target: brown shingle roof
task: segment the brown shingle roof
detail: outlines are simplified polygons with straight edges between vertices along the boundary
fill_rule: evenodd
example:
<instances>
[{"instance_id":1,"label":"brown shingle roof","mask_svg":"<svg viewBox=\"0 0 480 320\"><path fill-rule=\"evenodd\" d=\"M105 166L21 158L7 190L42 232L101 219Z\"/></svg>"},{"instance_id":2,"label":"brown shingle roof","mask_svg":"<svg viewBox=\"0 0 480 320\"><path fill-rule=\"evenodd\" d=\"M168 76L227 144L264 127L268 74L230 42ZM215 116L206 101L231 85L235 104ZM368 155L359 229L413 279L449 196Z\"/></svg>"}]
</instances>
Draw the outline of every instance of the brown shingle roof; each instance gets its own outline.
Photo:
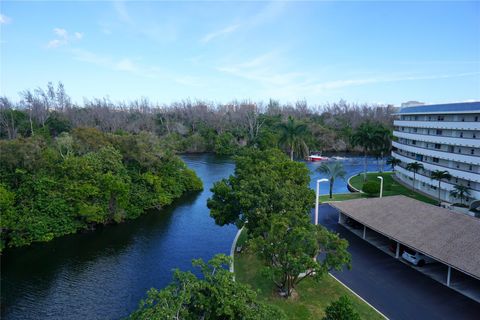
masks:
<instances>
[{"instance_id":1,"label":"brown shingle roof","mask_svg":"<svg viewBox=\"0 0 480 320\"><path fill-rule=\"evenodd\" d=\"M372 229L416 250L434 258L459 270L480 279L480 219L421 202L404 196L391 196L381 198L359 199L333 203L331 205L352 218Z\"/></svg>"}]
</instances>

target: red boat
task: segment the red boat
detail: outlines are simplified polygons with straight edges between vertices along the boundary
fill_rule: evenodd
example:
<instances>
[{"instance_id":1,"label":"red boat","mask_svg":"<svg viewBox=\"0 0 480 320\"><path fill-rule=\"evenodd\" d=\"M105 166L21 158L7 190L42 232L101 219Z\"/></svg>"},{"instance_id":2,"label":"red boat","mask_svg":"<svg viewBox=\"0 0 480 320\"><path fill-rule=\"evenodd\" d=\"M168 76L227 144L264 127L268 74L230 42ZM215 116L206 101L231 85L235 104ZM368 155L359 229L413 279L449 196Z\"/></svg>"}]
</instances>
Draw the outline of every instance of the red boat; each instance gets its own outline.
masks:
<instances>
[{"instance_id":1,"label":"red boat","mask_svg":"<svg viewBox=\"0 0 480 320\"><path fill-rule=\"evenodd\" d=\"M311 161L313 162L318 161L322 161L327 160L330 158L319 155L314 154L312 155L311 155L307 157L307 161Z\"/></svg>"}]
</instances>

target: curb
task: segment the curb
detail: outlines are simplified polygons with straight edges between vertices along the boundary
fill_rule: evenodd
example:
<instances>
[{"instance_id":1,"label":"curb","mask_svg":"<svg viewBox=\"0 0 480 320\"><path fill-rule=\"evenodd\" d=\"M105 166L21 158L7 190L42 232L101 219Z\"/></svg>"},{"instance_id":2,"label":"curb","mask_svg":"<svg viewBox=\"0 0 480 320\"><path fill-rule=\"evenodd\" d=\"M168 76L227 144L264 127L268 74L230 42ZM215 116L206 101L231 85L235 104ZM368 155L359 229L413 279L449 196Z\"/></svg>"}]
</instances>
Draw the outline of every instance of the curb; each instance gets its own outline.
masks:
<instances>
[{"instance_id":1,"label":"curb","mask_svg":"<svg viewBox=\"0 0 480 320\"><path fill-rule=\"evenodd\" d=\"M236 244L240 235L244 228L243 226L242 228L238 230L236 235L232 243L231 249L230 252L231 262L229 270L232 273L234 273L234 255ZM234 279L235 281L235 277L234 275Z\"/></svg>"},{"instance_id":2,"label":"curb","mask_svg":"<svg viewBox=\"0 0 480 320\"><path fill-rule=\"evenodd\" d=\"M364 193L364 192L352 186L350 182L351 179L356 176L364 174L362 173L364 172L360 172L360 173L350 176L347 181L347 188L352 192L351 190L353 190L353 193L359 192L360 193ZM385 173L395 173L392 171L384 171L380 173L381 172L375 171L368 171L366 172L367 174L372 173L376 173L380 174Z\"/></svg>"},{"instance_id":3,"label":"curb","mask_svg":"<svg viewBox=\"0 0 480 320\"><path fill-rule=\"evenodd\" d=\"M330 273L328 274L353 294L369 306L373 309L379 314L386 319L389 320L389 318L387 317L381 312L373 306L363 298L342 282L337 278Z\"/></svg>"}]
</instances>

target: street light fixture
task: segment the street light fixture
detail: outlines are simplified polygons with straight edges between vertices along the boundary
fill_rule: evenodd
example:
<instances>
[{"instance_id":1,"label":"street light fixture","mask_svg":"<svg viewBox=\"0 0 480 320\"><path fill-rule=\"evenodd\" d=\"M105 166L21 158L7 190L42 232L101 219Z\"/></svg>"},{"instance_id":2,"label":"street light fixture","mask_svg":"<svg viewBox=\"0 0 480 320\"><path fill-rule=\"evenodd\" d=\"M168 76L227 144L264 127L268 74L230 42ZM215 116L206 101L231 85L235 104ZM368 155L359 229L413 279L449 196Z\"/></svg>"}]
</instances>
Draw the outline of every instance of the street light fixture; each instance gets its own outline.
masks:
<instances>
[{"instance_id":1,"label":"street light fixture","mask_svg":"<svg viewBox=\"0 0 480 320\"><path fill-rule=\"evenodd\" d=\"M382 198L383 192L383 177L381 176L377 176L377 178L381 180L380 191L380 198Z\"/></svg>"},{"instance_id":2,"label":"street light fixture","mask_svg":"<svg viewBox=\"0 0 480 320\"><path fill-rule=\"evenodd\" d=\"M323 182L328 182L329 180L324 178L323 179L319 179L317 180L316 189L316 196L315 213L315 225L318 225L318 219L319 201L319 191L320 183Z\"/></svg>"}]
</instances>

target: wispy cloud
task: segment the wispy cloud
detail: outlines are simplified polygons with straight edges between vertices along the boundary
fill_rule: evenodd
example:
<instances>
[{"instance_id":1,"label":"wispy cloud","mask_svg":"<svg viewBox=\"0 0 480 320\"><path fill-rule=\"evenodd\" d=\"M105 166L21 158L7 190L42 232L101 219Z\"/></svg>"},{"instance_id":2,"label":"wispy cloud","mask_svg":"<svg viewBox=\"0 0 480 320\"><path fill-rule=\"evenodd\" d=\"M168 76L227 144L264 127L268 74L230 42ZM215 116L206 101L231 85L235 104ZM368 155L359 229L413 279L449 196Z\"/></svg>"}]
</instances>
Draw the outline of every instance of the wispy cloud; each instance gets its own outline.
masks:
<instances>
[{"instance_id":1,"label":"wispy cloud","mask_svg":"<svg viewBox=\"0 0 480 320\"><path fill-rule=\"evenodd\" d=\"M50 40L47 44L47 48L57 48L68 44L72 41L74 41L81 40L83 37L83 33L79 32L75 32L71 36L66 29L60 28L55 28L54 27L53 32L55 35L55 39Z\"/></svg>"},{"instance_id":2,"label":"wispy cloud","mask_svg":"<svg viewBox=\"0 0 480 320\"><path fill-rule=\"evenodd\" d=\"M268 52L243 62L234 64L226 65L216 68L218 71L254 82L256 87L266 96L274 96L278 98L291 99L300 99L304 97L321 96L347 88L359 86L380 84L384 83L447 79L452 78L459 78L473 76L479 76L480 72L472 72L445 74L427 74L421 75L412 73L410 74L378 74L373 76L332 80L328 81L322 80L322 75L318 73L303 71L285 71L283 60L279 56L278 52Z\"/></svg>"},{"instance_id":3,"label":"wispy cloud","mask_svg":"<svg viewBox=\"0 0 480 320\"><path fill-rule=\"evenodd\" d=\"M215 31L209 33L203 36L200 40L201 43L207 43L213 40L221 37L226 36L242 28L247 29L252 28L258 25L263 23L267 23L276 18L285 11L287 3L282 1L274 1L267 3L264 7L251 17L242 19L243 23L233 23L225 27Z\"/></svg>"},{"instance_id":4,"label":"wispy cloud","mask_svg":"<svg viewBox=\"0 0 480 320\"><path fill-rule=\"evenodd\" d=\"M89 63L108 68L109 69L117 71L123 71L133 73L139 72L140 68L129 58L115 59L109 56L100 55L90 51L82 49L76 48L70 50L71 54L72 54L74 59L80 61Z\"/></svg>"},{"instance_id":5,"label":"wispy cloud","mask_svg":"<svg viewBox=\"0 0 480 320\"><path fill-rule=\"evenodd\" d=\"M0 15L0 23L1 25L8 24L12 22L12 19L9 17L5 15L1 14Z\"/></svg>"},{"instance_id":6,"label":"wispy cloud","mask_svg":"<svg viewBox=\"0 0 480 320\"><path fill-rule=\"evenodd\" d=\"M133 21L126 6L126 5L125 1L114 1L113 4L114 9L117 15L117 16L122 22L130 24L134 22Z\"/></svg>"},{"instance_id":7,"label":"wispy cloud","mask_svg":"<svg viewBox=\"0 0 480 320\"><path fill-rule=\"evenodd\" d=\"M233 32L237 30L240 26L239 24L234 24L224 28L210 33L201 38L200 42L205 43L207 43L214 39L228 34Z\"/></svg>"}]
</instances>

